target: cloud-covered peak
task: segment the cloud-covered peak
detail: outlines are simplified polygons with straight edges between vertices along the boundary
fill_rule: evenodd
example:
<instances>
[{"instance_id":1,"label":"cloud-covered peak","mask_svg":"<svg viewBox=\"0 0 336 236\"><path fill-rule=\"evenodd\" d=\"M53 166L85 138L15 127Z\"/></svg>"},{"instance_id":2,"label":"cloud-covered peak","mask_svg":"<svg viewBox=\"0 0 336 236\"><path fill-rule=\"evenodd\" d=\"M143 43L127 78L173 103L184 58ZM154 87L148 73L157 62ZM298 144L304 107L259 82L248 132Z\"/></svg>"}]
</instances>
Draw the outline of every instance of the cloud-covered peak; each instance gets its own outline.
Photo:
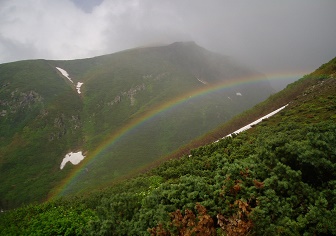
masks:
<instances>
[{"instance_id":1,"label":"cloud-covered peak","mask_svg":"<svg viewBox=\"0 0 336 236\"><path fill-rule=\"evenodd\" d=\"M11 61L36 58L55 59L71 59L96 56L135 47L152 45L169 44L176 41L196 41L198 45L213 51L232 56L267 74L288 71L310 71L334 57L336 53L334 42L336 35L334 28L336 1L321 0L276 1L261 0L251 1L215 0L208 2L200 0L191 1L179 0L164 1L138 0L45 0L41 1L31 0L5 0L0 2L0 63Z\"/></svg>"}]
</instances>

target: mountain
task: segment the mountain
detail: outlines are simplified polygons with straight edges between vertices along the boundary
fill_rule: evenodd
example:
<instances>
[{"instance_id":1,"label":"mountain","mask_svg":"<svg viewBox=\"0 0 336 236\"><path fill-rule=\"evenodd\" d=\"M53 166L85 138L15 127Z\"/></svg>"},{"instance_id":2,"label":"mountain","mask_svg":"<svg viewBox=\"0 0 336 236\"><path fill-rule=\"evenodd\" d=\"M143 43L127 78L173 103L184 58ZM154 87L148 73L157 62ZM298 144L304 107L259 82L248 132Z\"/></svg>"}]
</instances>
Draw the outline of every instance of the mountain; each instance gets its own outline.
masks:
<instances>
[{"instance_id":1,"label":"mountain","mask_svg":"<svg viewBox=\"0 0 336 236\"><path fill-rule=\"evenodd\" d=\"M4 209L16 207L24 203L39 202L58 195L63 195L100 187L147 166L159 159L172 153L195 138L217 127L237 114L249 108L268 97L273 91L265 77L261 74L243 66L231 59L206 50L192 42L180 42L165 46L133 49L93 58L66 61L44 60L31 60L8 63L0 65L0 133L0 208Z\"/></svg>"},{"instance_id":2,"label":"mountain","mask_svg":"<svg viewBox=\"0 0 336 236\"><path fill-rule=\"evenodd\" d=\"M335 184L336 174L336 57L309 75L305 76L251 109L242 113L197 141L217 140L192 150L186 155L167 161L143 174L114 184L108 188L98 191L85 192L85 194L57 199L38 205L32 205L0 214L0 231L2 235L58 234L87 235L255 235L336 235L336 188ZM244 132L224 138L228 134L236 130L238 122L243 126L285 105L282 110Z\"/></svg>"}]
</instances>

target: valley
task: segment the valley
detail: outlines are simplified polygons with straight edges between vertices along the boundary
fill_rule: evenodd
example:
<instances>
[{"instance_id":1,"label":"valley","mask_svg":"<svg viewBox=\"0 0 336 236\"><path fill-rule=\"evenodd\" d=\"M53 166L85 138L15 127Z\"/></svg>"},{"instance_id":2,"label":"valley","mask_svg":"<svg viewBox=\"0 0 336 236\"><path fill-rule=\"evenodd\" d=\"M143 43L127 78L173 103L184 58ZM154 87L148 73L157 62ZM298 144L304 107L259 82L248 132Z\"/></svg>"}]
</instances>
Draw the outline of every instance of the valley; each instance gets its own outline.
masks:
<instances>
[{"instance_id":1,"label":"valley","mask_svg":"<svg viewBox=\"0 0 336 236\"><path fill-rule=\"evenodd\" d=\"M40 202L53 198L101 188L135 173L153 163L166 158L183 146L219 126L234 116L269 97L274 92L265 76L226 57L209 51L191 42L179 42L164 46L132 49L108 55L85 59L65 61L45 60L31 60L9 63L0 65L1 82L2 86L0 92L1 108L0 168L1 172L0 205L1 209L10 209L24 204ZM77 153L82 152L81 160L65 164L67 153Z\"/></svg>"}]
</instances>

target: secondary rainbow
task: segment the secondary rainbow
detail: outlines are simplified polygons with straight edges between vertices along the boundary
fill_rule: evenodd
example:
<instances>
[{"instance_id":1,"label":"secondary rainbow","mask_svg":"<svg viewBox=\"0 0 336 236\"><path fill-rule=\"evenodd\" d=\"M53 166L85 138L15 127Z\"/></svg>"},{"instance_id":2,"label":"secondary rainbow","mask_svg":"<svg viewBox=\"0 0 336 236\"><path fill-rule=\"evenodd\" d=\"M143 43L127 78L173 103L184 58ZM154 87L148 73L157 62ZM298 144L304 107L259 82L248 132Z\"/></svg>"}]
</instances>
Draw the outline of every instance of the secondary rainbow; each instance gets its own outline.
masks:
<instances>
[{"instance_id":1,"label":"secondary rainbow","mask_svg":"<svg viewBox=\"0 0 336 236\"><path fill-rule=\"evenodd\" d=\"M69 185L74 182L76 178L79 174L83 170L91 163L96 160L103 151L110 147L121 138L126 135L134 129L142 124L147 121L164 112L185 102L186 101L205 94L220 90L234 87L242 84L246 84L255 83L261 81L266 80L265 77L255 76L257 77L247 77L231 79L221 83L213 84L214 85L208 84L203 86L198 89L188 93L175 98L167 102L154 107L148 111L143 113L137 117L131 120L122 127L115 132L107 139L103 142L93 151L84 159L84 161L74 168L72 172L61 182L61 184L50 193L48 199L51 199L55 197L62 196ZM271 76L273 77L267 80L283 80L296 78L300 78L305 73L282 73Z\"/></svg>"}]
</instances>

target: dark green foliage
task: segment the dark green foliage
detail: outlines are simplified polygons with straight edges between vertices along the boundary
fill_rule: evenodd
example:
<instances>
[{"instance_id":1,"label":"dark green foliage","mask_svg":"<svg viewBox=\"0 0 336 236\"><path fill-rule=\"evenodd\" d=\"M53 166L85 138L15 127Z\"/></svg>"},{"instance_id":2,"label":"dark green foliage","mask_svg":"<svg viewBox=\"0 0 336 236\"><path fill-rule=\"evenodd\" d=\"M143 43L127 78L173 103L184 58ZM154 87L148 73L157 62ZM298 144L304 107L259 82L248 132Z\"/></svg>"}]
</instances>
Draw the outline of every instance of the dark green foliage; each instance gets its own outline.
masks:
<instances>
[{"instance_id":1,"label":"dark green foliage","mask_svg":"<svg viewBox=\"0 0 336 236\"><path fill-rule=\"evenodd\" d=\"M1 223L0 234L3 235L82 235L88 231L89 224L94 221L97 217L95 212L80 204L63 202L54 202L36 206L29 206L15 210L9 213L1 213L3 214L9 214L4 219L1 215Z\"/></svg>"},{"instance_id":2,"label":"dark green foliage","mask_svg":"<svg viewBox=\"0 0 336 236\"><path fill-rule=\"evenodd\" d=\"M332 112L326 113L325 108L331 104L322 98L328 97L328 101L335 96L335 79L324 80L319 99L314 99L314 93L319 90L312 91L311 97L304 96L300 97L281 113L271 118L249 131L194 150L187 156L177 160L171 160L143 175L120 183L101 192L94 193L84 198L71 198L66 201L62 200L38 206L24 208L10 212L1 214L1 228L5 235L21 228L27 230L17 232L30 233L65 233L96 235L142 235L155 234L168 235L185 234L192 232L201 232L205 235L223 234L232 235L336 235L336 189L336 155L335 151L336 141L336 123L332 120L324 118L332 116ZM39 220L40 224L36 226L33 219ZM56 228L49 228L51 222ZM318 105L319 109L310 109ZM66 214L67 218L61 218L61 216ZM308 114L314 114L314 119ZM297 117L302 117L298 123ZM22 221L22 214L26 215Z\"/></svg>"},{"instance_id":3,"label":"dark green foliage","mask_svg":"<svg viewBox=\"0 0 336 236\"><path fill-rule=\"evenodd\" d=\"M166 155L170 154L196 137L208 132L237 114L247 109L268 97L273 91L267 81L252 83L248 86L239 84L233 88L226 88L194 97L190 96L196 92L236 78L254 78L258 73L239 65L225 57L208 51L192 43L176 43L168 46L135 49L88 59L65 61L30 60L4 64L0 66L0 209L10 209L33 202L40 202L48 198L69 175L81 168L85 161L77 166L68 164L60 171L60 165L66 153L82 151L86 156L85 160L92 159L90 165L84 167L85 173L74 179L74 184L64 190L65 195L104 186L155 161ZM178 97L184 102L147 120L152 115L179 101ZM56 67L66 70L74 83L70 81L59 72ZM76 90L76 82L83 82L80 95ZM238 90L244 96L235 96ZM263 88L259 93L253 93L257 89ZM111 144L105 146L110 139Z\"/></svg>"},{"instance_id":4,"label":"dark green foliage","mask_svg":"<svg viewBox=\"0 0 336 236\"><path fill-rule=\"evenodd\" d=\"M336 99L336 80L329 74L327 79L304 78L309 84L284 110L248 131L193 150L190 154L167 162L139 176L121 182L101 191L93 192L83 197L72 197L2 213L0 217L0 232L4 235L11 235L15 232L28 235L41 233L54 234L105 235L187 235L192 233L199 235L336 235L336 117L333 109ZM330 67L326 64L322 69ZM61 218L64 214L69 218Z\"/></svg>"}]
</instances>

